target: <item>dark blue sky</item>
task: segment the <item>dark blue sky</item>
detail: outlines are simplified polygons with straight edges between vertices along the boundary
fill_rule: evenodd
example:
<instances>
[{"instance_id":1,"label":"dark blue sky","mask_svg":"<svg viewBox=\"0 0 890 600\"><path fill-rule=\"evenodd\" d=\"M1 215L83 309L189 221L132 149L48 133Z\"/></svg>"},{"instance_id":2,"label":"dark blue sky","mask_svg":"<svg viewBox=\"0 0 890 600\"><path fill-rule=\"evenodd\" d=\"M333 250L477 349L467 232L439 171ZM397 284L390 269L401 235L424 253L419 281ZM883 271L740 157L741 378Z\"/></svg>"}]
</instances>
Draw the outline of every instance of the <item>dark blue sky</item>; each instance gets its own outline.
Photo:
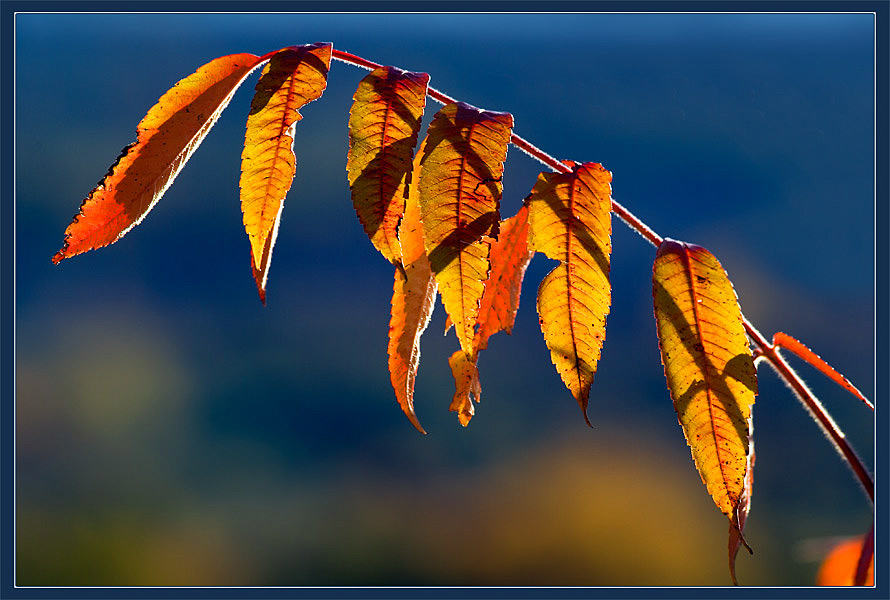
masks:
<instances>
[{"instance_id":1,"label":"dark blue sky","mask_svg":"<svg viewBox=\"0 0 890 600\"><path fill-rule=\"evenodd\" d=\"M441 337L445 313L439 306L424 341L417 393L417 414L430 435L418 436L393 401L384 358L393 270L368 243L352 210L346 178L346 127L351 96L365 71L334 62L324 97L305 108L296 134L297 177L284 209L264 310L256 297L238 202L239 159L254 78L246 83L175 183L143 223L115 245L53 266L50 260L80 203L135 133L136 123L168 87L216 56L322 41L383 64L430 73L432 86L476 106L514 114L515 131L557 158L600 162L613 173L613 196L661 234L706 246L720 259L734 283L744 312L767 336L780 329L799 337L872 396L873 366L874 153L873 28L872 15L707 15L703 14L443 15L51 15L23 14L16 17L16 148L18 393L21 509L37 521L84 522L93 535L61 527L62 548L101 557L108 548L131 555L142 534L170 522L212 523L233 556L251 546L263 560L238 559L246 566L235 583L310 583L319 572L330 583L524 583L518 563L487 572L447 562L438 570L412 559L417 547L449 537L440 531L418 541L399 520L381 532L366 524L359 511L393 487L413 506L467 485L481 498L500 498L493 473L535 472L534 456L563 456L565 439L605 483L608 473L641 473L667 459L700 512L707 538L695 583L725 584L725 524L698 480L665 388L652 318L651 271L654 249L615 219L612 264L613 302L600 368L591 393L589 431L550 363L533 308L537 284L552 265L540 255L528 269L515 334L495 337L480 362L484 398L467 430L447 410L453 390L446 360L457 341ZM757 440L757 490L750 528L757 556L740 558L740 577L764 585L810 583L816 564L806 559L825 537L860 533L868 527L869 507L821 434L775 377L761 369L761 393L754 411ZM382 567L372 560L374 543L359 542L350 563L320 539L340 526L333 505L352 516L352 532L382 536L407 567ZM813 375L813 385L864 455L872 454L871 413ZM506 165L503 217L514 213L542 167L512 148ZM20 547L29 580L72 581L63 564ZM607 496L657 497L659 490L643 481L630 491L607 486L584 498L591 513L604 513ZM652 538L652 527L679 517L655 508L638 518L640 541ZM98 559L94 580L127 582L127 568ZM569 510L554 502L517 507L516 520L532 522L534 510ZM626 584L615 569L594 569L589 583ZM287 507L311 506L318 516L311 532ZM121 516L133 543L117 541L108 514ZM465 498L467 519L487 522L484 507ZM474 546L469 537L449 541L458 553ZM289 555L311 556L313 568L288 562ZM27 531L36 544L49 543L36 525Z\"/></svg>"}]
</instances>

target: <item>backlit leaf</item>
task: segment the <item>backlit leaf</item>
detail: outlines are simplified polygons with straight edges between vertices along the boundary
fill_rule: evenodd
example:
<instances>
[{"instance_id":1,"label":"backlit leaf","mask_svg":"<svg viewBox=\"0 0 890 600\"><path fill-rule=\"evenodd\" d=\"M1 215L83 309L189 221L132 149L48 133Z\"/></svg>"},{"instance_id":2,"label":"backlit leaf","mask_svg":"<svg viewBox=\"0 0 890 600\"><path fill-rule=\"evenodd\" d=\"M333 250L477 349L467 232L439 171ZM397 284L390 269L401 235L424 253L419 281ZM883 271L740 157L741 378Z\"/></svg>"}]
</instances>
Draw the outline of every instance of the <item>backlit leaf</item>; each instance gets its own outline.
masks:
<instances>
[{"instance_id":1,"label":"backlit leaf","mask_svg":"<svg viewBox=\"0 0 890 600\"><path fill-rule=\"evenodd\" d=\"M389 334L388 361L391 381L398 401L404 413L419 431L426 433L418 422L414 409L414 385L420 357L420 339L430 320L435 302L437 285L424 251L423 234L417 197L416 187L409 183L411 188L404 215L398 233L402 253L401 264L396 265Z\"/></svg>"},{"instance_id":2,"label":"backlit leaf","mask_svg":"<svg viewBox=\"0 0 890 600\"><path fill-rule=\"evenodd\" d=\"M419 183L420 203L426 249L446 310L452 321L462 349L466 354L471 354L480 301L489 272L489 244L483 237L496 238L502 189L501 179L513 122L512 115L481 110L461 102L446 105L434 117L420 152L421 160Z\"/></svg>"},{"instance_id":3,"label":"backlit leaf","mask_svg":"<svg viewBox=\"0 0 890 600\"><path fill-rule=\"evenodd\" d=\"M519 304L522 280L526 269L533 255L528 249L528 206L522 206L515 216L500 222L499 238L491 243L491 267L479 308L478 325L473 342L472 355L468 356L461 350L453 354L449 361L455 381L456 392L450 410L457 412L462 425L466 426L474 413L472 401L480 402L481 388L478 376L478 357L480 352L487 347L489 337L500 331L511 333Z\"/></svg>"},{"instance_id":4,"label":"backlit leaf","mask_svg":"<svg viewBox=\"0 0 890 600\"><path fill-rule=\"evenodd\" d=\"M137 141L126 147L103 179L83 202L79 212L66 230L63 248L51 259L55 264L66 258L115 242L141 221L172 183L175 177L205 137L241 83L258 64L258 57L251 54L236 54L218 58L206 64L168 90L149 111L137 127Z\"/></svg>"},{"instance_id":5,"label":"backlit leaf","mask_svg":"<svg viewBox=\"0 0 890 600\"><path fill-rule=\"evenodd\" d=\"M405 192L406 180L412 168L412 161L425 104L429 74L403 71L394 67L382 67L373 71L361 81L355 94L349 121L349 146L347 169L354 208L365 231L376 248L391 262L398 263L402 257L396 231L405 211Z\"/></svg>"},{"instance_id":6,"label":"backlit leaf","mask_svg":"<svg viewBox=\"0 0 890 600\"><path fill-rule=\"evenodd\" d=\"M717 259L703 247L665 239L658 249L653 269L653 291L656 323L663 365L673 403L699 473L717 507L740 530L738 509L742 500L748 468L751 430L751 411L757 391L756 374L737 299L731 283Z\"/></svg>"},{"instance_id":7,"label":"backlit leaf","mask_svg":"<svg viewBox=\"0 0 890 600\"><path fill-rule=\"evenodd\" d=\"M563 381L579 403L588 424L587 409L589 393L605 337L606 318L610 310L611 290L609 275L611 247L611 174L597 163L572 164L572 173L541 173L527 201L529 208L529 248L561 262L542 281L538 290L537 306L542 330L554 364Z\"/></svg>"},{"instance_id":8,"label":"backlit leaf","mask_svg":"<svg viewBox=\"0 0 890 600\"><path fill-rule=\"evenodd\" d=\"M293 149L293 138L296 122L303 118L298 109L322 95L326 85L332 47L328 42L285 48L272 55L256 86L247 122L240 181L243 222L251 243L252 267L260 297L265 304L267 275L285 198L292 184L296 168L296 161Z\"/></svg>"}]
</instances>

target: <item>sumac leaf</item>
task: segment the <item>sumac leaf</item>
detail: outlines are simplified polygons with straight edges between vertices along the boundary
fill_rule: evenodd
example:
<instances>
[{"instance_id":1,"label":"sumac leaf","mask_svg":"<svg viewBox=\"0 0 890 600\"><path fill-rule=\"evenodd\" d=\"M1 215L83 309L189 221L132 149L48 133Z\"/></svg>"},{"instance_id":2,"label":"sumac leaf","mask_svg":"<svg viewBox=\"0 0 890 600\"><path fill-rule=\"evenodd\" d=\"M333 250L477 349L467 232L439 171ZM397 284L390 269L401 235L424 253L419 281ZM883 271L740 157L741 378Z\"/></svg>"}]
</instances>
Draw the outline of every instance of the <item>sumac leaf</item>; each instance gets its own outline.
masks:
<instances>
[{"instance_id":1,"label":"sumac leaf","mask_svg":"<svg viewBox=\"0 0 890 600\"><path fill-rule=\"evenodd\" d=\"M469 357L461 350L453 354L449 361L455 381L456 392L450 410L456 412L462 425L466 426L474 413L472 401L480 402L481 388L478 376L478 357L480 352L487 347L489 337L500 331L511 333L519 304L522 280L526 269L533 255L528 248L528 208L524 204L514 216L500 222L498 239L492 242L490 254L491 267L479 308L477 329L474 336L472 352Z\"/></svg>"},{"instance_id":2,"label":"sumac leaf","mask_svg":"<svg viewBox=\"0 0 890 600\"><path fill-rule=\"evenodd\" d=\"M611 174L597 163L572 164L572 173L541 173L527 201L529 208L529 248L561 262L539 284L537 304L541 327L552 361L563 381L579 403L588 424L587 409L590 390L605 336L606 318L610 310L611 290L609 275L611 247Z\"/></svg>"},{"instance_id":3,"label":"sumac leaf","mask_svg":"<svg viewBox=\"0 0 890 600\"><path fill-rule=\"evenodd\" d=\"M271 56L256 86L247 122L241 169L240 185L243 222L251 244L252 267L260 298L265 304L266 284L272 252L277 234L284 200L292 184L296 169L293 139L296 123L302 118L299 109L322 95L326 85L332 47L328 42L284 48Z\"/></svg>"},{"instance_id":4,"label":"sumac leaf","mask_svg":"<svg viewBox=\"0 0 890 600\"><path fill-rule=\"evenodd\" d=\"M425 104L429 74L403 71L394 67L380 67L362 79L355 94L349 121L349 145L347 168L353 204L357 215L366 233L376 248L391 262L398 263L402 256L396 231L405 211L406 193L406 181L412 168L412 161Z\"/></svg>"},{"instance_id":5,"label":"sumac leaf","mask_svg":"<svg viewBox=\"0 0 890 600\"><path fill-rule=\"evenodd\" d=\"M413 185L398 232L402 255L400 264L396 265L389 332L388 363L391 381L398 401L404 413L418 430L425 433L416 416L414 409L414 387L420 356L420 339L430 320L434 307L437 285L424 250L423 233L416 190Z\"/></svg>"},{"instance_id":6,"label":"sumac leaf","mask_svg":"<svg viewBox=\"0 0 890 600\"><path fill-rule=\"evenodd\" d=\"M716 505L741 533L739 509L745 491L751 442L751 412L757 391L756 374L737 299L731 283L717 259L704 248L666 238L658 249L653 268L653 294L658 338L667 382L677 415L701 478Z\"/></svg>"},{"instance_id":7,"label":"sumac leaf","mask_svg":"<svg viewBox=\"0 0 890 600\"><path fill-rule=\"evenodd\" d=\"M433 118L420 152L419 195L426 250L446 311L451 318L462 350L471 354L480 302L490 267L488 237L496 238L502 189L501 179L513 122L511 114L486 111L459 102L446 105Z\"/></svg>"},{"instance_id":8,"label":"sumac leaf","mask_svg":"<svg viewBox=\"0 0 890 600\"><path fill-rule=\"evenodd\" d=\"M816 579L817 586L850 586L857 585L874 586L874 560L873 547L867 547L872 540L873 532L869 532L868 536L849 539L839 543L834 546L820 565ZM863 557L865 558L865 565L859 584L855 581L859 565Z\"/></svg>"},{"instance_id":9,"label":"sumac leaf","mask_svg":"<svg viewBox=\"0 0 890 600\"><path fill-rule=\"evenodd\" d=\"M56 263L71 256L108 245L118 240L141 221L172 183L175 177L203 140L239 86L258 64L258 57L251 54L236 54L218 58L199 68L196 72L181 80L162 96L137 126L137 141L126 147L103 179L82 203L79 212L66 230L63 248L51 259Z\"/></svg>"}]
</instances>

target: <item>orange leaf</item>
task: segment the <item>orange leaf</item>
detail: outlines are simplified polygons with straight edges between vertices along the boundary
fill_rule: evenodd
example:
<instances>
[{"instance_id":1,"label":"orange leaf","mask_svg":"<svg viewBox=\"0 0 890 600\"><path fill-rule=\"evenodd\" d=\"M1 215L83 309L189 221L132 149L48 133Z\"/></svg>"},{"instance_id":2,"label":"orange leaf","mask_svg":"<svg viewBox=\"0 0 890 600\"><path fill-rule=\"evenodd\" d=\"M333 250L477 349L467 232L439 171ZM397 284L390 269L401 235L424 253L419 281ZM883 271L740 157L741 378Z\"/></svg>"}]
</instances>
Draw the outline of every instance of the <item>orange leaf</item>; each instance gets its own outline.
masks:
<instances>
[{"instance_id":1,"label":"orange leaf","mask_svg":"<svg viewBox=\"0 0 890 600\"><path fill-rule=\"evenodd\" d=\"M457 412L462 425L466 426L474 413L472 401L480 402L481 390L477 368L479 352L487 347L489 337L502 330L511 333L519 303L522 279L533 254L528 249L528 207L523 205L514 217L501 221L499 237L491 244L491 267L480 304L478 319L479 325L474 336L472 353L469 357L461 350L453 354L449 361L455 381L456 391L450 410Z\"/></svg>"},{"instance_id":2,"label":"orange leaf","mask_svg":"<svg viewBox=\"0 0 890 600\"><path fill-rule=\"evenodd\" d=\"M474 414L473 400L479 402L481 398L481 389L476 362L469 359L463 350L458 350L449 357L449 362L455 381L456 390L449 410L458 413L459 422L466 427Z\"/></svg>"},{"instance_id":3,"label":"orange leaf","mask_svg":"<svg viewBox=\"0 0 890 600\"><path fill-rule=\"evenodd\" d=\"M429 74L403 71L394 67L381 67L368 74L359 84L350 113L347 169L354 208L366 233L376 248L391 262L397 263L402 258L396 230L405 210L406 180L412 167L412 160L425 104Z\"/></svg>"},{"instance_id":4,"label":"orange leaf","mask_svg":"<svg viewBox=\"0 0 890 600\"><path fill-rule=\"evenodd\" d=\"M271 56L256 86L247 122L240 181L243 222L251 243L253 272L261 299L265 304L265 289L272 251L277 235L284 199L291 186L295 174L296 162L293 150L293 135L296 124L302 117L299 109L322 95L326 85L332 47L328 42L284 48Z\"/></svg>"},{"instance_id":5,"label":"orange leaf","mask_svg":"<svg viewBox=\"0 0 890 600\"><path fill-rule=\"evenodd\" d=\"M537 302L542 331L553 362L563 381L579 403L588 424L587 409L589 394L605 335L606 317L610 310L611 290L609 278L611 243L611 174L597 163L574 164L572 173L541 173L529 197L529 248L561 262L544 279L539 286Z\"/></svg>"},{"instance_id":6,"label":"orange leaf","mask_svg":"<svg viewBox=\"0 0 890 600\"><path fill-rule=\"evenodd\" d=\"M782 332L776 332L773 337L773 345L782 347L790 351L807 362L863 402L874 411L874 406L849 380L836 370L823 359L812 351L806 346L795 338Z\"/></svg>"},{"instance_id":7,"label":"orange leaf","mask_svg":"<svg viewBox=\"0 0 890 600\"><path fill-rule=\"evenodd\" d=\"M664 370L673 403L699 473L716 505L737 529L741 532L739 509L745 487L751 443L751 410L757 391L756 372L743 325L741 312L731 283L717 259L704 248L666 238L657 251L653 269L653 291L656 323Z\"/></svg>"},{"instance_id":8,"label":"orange leaf","mask_svg":"<svg viewBox=\"0 0 890 600\"><path fill-rule=\"evenodd\" d=\"M425 244L431 267L439 286L445 308L453 323L462 349L467 354L471 353L480 301L489 270L489 245L484 236L496 237L499 218L499 204L502 191L501 179L513 122L512 115L481 110L461 102L446 105L434 116L421 150L419 192Z\"/></svg>"},{"instance_id":9,"label":"orange leaf","mask_svg":"<svg viewBox=\"0 0 890 600\"><path fill-rule=\"evenodd\" d=\"M866 548L864 543L870 539L872 531L865 538L859 537L846 540L835 546L821 564L816 578L817 586L853 586L858 564ZM862 585L869 586L874 586L874 555L871 551L871 556Z\"/></svg>"},{"instance_id":10,"label":"orange leaf","mask_svg":"<svg viewBox=\"0 0 890 600\"><path fill-rule=\"evenodd\" d=\"M411 191L406 207L405 214L398 231L403 264L396 266L393 299L392 297L388 350L388 363L391 380L398 401L404 413L419 431L426 433L417 420L413 403L414 385L420 357L420 339L430 320L434 307L437 285L424 252L423 233L415 186L411 186Z\"/></svg>"},{"instance_id":11,"label":"orange leaf","mask_svg":"<svg viewBox=\"0 0 890 600\"><path fill-rule=\"evenodd\" d=\"M258 64L258 58L252 54L235 54L215 59L180 81L162 96L137 126L137 141L126 147L103 179L82 203L80 210L66 230L63 247L52 259L55 264L66 258L113 243L139 223L161 197L212 127L238 87Z\"/></svg>"}]
</instances>

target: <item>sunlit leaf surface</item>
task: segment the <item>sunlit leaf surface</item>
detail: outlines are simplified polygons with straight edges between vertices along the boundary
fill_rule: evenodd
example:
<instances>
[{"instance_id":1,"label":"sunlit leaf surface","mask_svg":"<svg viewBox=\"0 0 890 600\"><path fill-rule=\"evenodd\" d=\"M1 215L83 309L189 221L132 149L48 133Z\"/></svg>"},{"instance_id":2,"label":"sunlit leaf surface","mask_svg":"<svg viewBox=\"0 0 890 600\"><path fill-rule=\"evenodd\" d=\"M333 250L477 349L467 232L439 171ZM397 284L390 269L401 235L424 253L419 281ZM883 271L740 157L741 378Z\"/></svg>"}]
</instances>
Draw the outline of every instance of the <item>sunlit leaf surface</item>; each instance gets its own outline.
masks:
<instances>
[{"instance_id":1,"label":"sunlit leaf surface","mask_svg":"<svg viewBox=\"0 0 890 600\"><path fill-rule=\"evenodd\" d=\"M77 254L108 245L118 240L141 221L172 183L175 177L205 137L236 90L257 64L258 57L251 54L236 54L220 57L206 64L168 90L149 111L137 127L137 141L126 147L103 179L82 203L80 211L66 230L63 248L52 257L54 264Z\"/></svg>"},{"instance_id":2,"label":"sunlit leaf surface","mask_svg":"<svg viewBox=\"0 0 890 600\"><path fill-rule=\"evenodd\" d=\"M402 256L396 230L405 210L406 192L406 180L412 168L412 159L417 140L424 108L429 74L403 71L394 67L380 67L362 79L355 94L349 121L349 146L347 169L354 208L366 233L376 248L391 262L397 263Z\"/></svg>"},{"instance_id":3,"label":"sunlit leaf surface","mask_svg":"<svg viewBox=\"0 0 890 600\"><path fill-rule=\"evenodd\" d=\"M294 127L302 117L299 109L322 95L326 85L332 47L328 42L285 48L272 55L257 84L246 126L245 144L242 153L240 188L244 227L250 239L254 276L261 299L265 302L267 276L285 197L292 184L296 169L296 160L293 148Z\"/></svg>"},{"instance_id":4,"label":"sunlit leaf surface","mask_svg":"<svg viewBox=\"0 0 890 600\"><path fill-rule=\"evenodd\" d=\"M673 403L699 473L717 507L738 528L738 511L744 491L750 451L751 413L757 390L756 372L743 325L741 312L731 283L717 259L703 247L665 239L657 251L653 269L653 290L656 324L664 369Z\"/></svg>"}]
</instances>

